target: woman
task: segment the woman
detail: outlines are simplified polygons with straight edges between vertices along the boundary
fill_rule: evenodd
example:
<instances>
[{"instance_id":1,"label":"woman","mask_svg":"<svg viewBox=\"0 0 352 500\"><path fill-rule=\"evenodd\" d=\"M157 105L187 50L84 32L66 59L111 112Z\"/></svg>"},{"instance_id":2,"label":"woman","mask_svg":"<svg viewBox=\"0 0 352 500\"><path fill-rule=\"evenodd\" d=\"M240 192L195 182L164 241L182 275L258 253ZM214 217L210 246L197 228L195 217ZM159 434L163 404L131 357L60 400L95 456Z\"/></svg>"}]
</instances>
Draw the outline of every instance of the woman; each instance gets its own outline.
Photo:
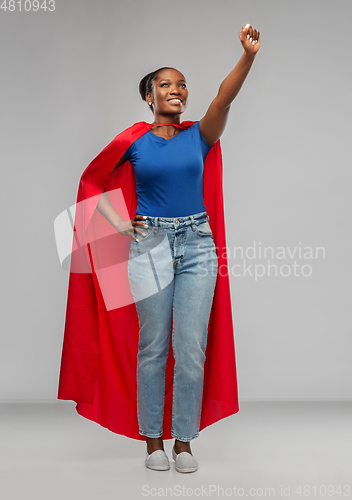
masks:
<instances>
[{"instance_id":1,"label":"woman","mask_svg":"<svg viewBox=\"0 0 352 500\"><path fill-rule=\"evenodd\" d=\"M128 265L128 276L139 320L139 336L137 362L137 410L139 434L146 439L147 445L145 465L153 470L168 470L170 466L163 445L163 410L165 391L165 372L169 351L170 332L172 323L172 347L175 360L172 399L172 435L175 439L172 455L178 472L193 472L199 466L191 451L190 441L199 435L202 411L202 398L207 331L217 279L218 261L214 240L202 194L203 164L224 130L230 105L242 86L260 46L260 33L247 24L238 33L245 52L234 69L221 84L218 93L202 120L191 124L179 120L187 104L188 90L184 75L173 68L162 68L144 77L140 83L140 93L154 114L154 121L147 132L141 135L125 149L114 170L129 160L134 167L138 200L136 215L132 220L124 220L112 205L106 193L100 197L97 210L122 235L131 237ZM79 399L64 391L66 366L62 370L60 399ZM159 252L157 264L151 258L152 252ZM100 172L95 168L94 181L97 185ZM97 419L86 411L87 418ZM220 412L213 422L224 416ZM150 261L152 272L147 266ZM155 291L155 279L158 285Z\"/></svg>"}]
</instances>

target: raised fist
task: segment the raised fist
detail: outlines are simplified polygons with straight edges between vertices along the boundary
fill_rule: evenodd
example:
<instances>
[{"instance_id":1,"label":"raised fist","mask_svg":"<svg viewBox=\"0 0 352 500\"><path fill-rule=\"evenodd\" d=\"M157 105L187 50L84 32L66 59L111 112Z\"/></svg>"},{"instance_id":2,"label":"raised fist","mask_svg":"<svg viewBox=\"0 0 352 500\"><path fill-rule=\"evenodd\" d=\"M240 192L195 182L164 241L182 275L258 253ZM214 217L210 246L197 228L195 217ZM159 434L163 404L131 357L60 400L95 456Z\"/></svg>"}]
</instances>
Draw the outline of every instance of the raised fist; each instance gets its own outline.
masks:
<instances>
[{"instance_id":1,"label":"raised fist","mask_svg":"<svg viewBox=\"0 0 352 500\"><path fill-rule=\"evenodd\" d=\"M258 52L260 47L260 32L254 29L251 25L247 24L241 28L239 33L239 37L244 49L248 53L254 54Z\"/></svg>"}]
</instances>

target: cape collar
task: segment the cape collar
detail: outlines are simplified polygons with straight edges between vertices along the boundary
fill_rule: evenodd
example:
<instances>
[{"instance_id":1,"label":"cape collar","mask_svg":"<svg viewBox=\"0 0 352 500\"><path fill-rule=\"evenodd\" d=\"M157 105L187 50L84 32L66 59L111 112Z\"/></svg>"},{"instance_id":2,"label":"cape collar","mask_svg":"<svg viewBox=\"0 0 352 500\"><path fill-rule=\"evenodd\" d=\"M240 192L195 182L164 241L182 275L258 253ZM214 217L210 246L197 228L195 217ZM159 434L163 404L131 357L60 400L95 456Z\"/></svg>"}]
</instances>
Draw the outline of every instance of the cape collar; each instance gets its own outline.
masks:
<instances>
[{"instance_id":1,"label":"cape collar","mask_svg":"<svg viewBox=\"0 0 352 500\"><path fill-rule=\"evenodd\" d=\"M168 124L152 124L148 122L143 121L142 123L149 129L150 129L155 126L165 126L172 125L176 127L184 129L188 128L194 123L196 122L192 121L186 120L188 121L184 121L178 124L174 123Z\"/></svg>"},{"instance_id":2,"label":"cape collar","mask_svg":"<svg viewBox=\"0 0 352 500\"><path fill-rule=\"evenodd\" d=\"M170 125L175 126L181 128L185 128L185 126L181 124L178 124L172 123L170 124L151 124L150 123L151 127L156 126L166 126Z\"/></svg>"}]
</instances>

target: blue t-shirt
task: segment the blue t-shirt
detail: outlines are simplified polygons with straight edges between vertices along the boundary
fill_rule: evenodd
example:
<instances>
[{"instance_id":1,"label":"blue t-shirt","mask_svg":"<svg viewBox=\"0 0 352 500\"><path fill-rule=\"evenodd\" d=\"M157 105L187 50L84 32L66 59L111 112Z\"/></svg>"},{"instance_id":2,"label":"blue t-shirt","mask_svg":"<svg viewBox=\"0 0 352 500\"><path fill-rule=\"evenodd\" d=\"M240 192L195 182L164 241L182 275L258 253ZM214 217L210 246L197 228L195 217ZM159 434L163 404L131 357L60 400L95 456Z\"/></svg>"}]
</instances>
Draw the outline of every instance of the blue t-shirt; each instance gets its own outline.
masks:
<instances>
[{"instance_id":1,"label":"blue t-shirt","mask_svg":"<svg viewBox=\"0 0 352 500\"><path fill-rule=\"evenodd\" d=\"M124 154L134 167L138 203L136 214L165 217L182 217L205 211L203 196L203 175L204 161L211 147L206 142L199 130L199 121L186 129L180 129L180 132L170 139L166 139L156 135L150 130L137 139Z\"/></svg>"}]
</instances>

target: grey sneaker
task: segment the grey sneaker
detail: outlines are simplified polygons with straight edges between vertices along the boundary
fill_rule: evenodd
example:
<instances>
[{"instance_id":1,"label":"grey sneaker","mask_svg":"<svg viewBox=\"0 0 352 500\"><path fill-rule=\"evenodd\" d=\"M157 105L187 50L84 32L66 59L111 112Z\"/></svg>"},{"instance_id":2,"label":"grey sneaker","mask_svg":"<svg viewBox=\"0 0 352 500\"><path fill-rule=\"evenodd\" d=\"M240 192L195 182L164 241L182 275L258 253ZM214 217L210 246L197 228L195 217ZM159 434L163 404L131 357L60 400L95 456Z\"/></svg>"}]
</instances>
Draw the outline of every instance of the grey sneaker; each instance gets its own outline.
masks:
<instances>
[{"instance_id":1,"label":"grey sneaker","mask_svg":"<svg viewBox=\"0 0 352 500\"><path fill-rule=\"evenodd\" d=\"M172 451L172 455L173 459L175 462L175 467L178 472L182 472L183 473L188 472L192 472L196 471L198 467L198 463L196 459L195 459L193 455L187 452L182 452L178 454L176 454L175 450L173 445Z\"/></svg>"},{"instance_id":2,"label":"grey sneaker","mask_svg":"<svg viewBox=\"0 0 352 500\"><path fill-rule=\"evenodd\" d=\"M145 463L146 467L147 467L154 470L168 470L170 469L170 465L169 460L164 450L157 450L155 451L149 455L147 451L146 452L146 456Z\"/></svg>"}]
</instances>

